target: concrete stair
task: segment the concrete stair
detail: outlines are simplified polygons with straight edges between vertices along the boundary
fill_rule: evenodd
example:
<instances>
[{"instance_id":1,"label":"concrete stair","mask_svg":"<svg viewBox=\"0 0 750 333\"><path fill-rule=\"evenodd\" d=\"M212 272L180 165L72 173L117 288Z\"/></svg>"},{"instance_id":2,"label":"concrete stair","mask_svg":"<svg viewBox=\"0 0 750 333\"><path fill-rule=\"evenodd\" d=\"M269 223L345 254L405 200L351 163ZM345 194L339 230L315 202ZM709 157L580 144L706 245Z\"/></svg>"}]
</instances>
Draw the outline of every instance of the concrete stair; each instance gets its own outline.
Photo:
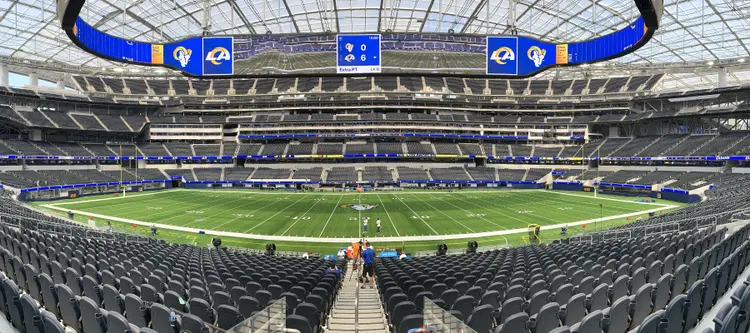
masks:
<instances>
[{"instance_id":1,"label":"concrete stair","mask_svg":"<svg viewBox=\"0 0 750 333\"><path fill-rule=\"evenodd\" d=\"M345 333L354 332L356 327L358 332L371 333L389 333L384 310L381 303L378 288L370 289L368 284L365 289L359 289L359 294L357 299L358 277L358 271L354 271L351 263L347 271L347 275L343 277L343 284L335 301L328 322L327 333Z\"/></svg>"}]
</instances>

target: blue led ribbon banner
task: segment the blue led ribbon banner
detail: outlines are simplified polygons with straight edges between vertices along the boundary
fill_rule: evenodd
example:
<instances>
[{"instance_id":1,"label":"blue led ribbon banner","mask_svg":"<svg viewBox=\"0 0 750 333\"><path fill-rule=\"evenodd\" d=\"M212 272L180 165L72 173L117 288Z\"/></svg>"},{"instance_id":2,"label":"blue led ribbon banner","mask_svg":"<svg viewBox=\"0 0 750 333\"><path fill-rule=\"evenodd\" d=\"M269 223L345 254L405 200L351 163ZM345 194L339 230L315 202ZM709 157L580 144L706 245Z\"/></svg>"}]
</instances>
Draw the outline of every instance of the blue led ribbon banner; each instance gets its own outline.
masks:
<instances>
[{"instance_id":1,"label":"blue led ribbon banner","mask_svg":"<svg viewBox=\"0 0 750 333\"><path fill-rule=\"evenodd\" d=\"M230 77L328 75L345 74L394 75L383 70L409 75L473 76L493 75L498 77L519 78L529 77L551 68L600 62L626 55L648 43L659 25L663 8L661 0L633 0L641 15L620 30L591 40L565 43L552 43L525 36L490 36L432 33L385 32L380 34L259 34L224 36L194 36L171 42L155 43L135 41L111 35L96 28L79 16L86 0L57 0L58 17L62 28L73 42L84 50L99 57L122 63L165 67L181 71L186 75L196 77ZM433 61L415 63L410 59L415 51L432 53ZM440 61L442 57L456 57L467 60L459 65ZM256 72L259 63L263 64L264 72ZM413 68L403 68L403 63L412 63ZM319 61L309 62L303 59L313 57ZM310 68L315 64L324 64L317 68ZM268 59L279 59L277 64ZM437 69L445 73L434 74ZM308 52L304 58L297 56Z\"/></svg>"}]
</instances>

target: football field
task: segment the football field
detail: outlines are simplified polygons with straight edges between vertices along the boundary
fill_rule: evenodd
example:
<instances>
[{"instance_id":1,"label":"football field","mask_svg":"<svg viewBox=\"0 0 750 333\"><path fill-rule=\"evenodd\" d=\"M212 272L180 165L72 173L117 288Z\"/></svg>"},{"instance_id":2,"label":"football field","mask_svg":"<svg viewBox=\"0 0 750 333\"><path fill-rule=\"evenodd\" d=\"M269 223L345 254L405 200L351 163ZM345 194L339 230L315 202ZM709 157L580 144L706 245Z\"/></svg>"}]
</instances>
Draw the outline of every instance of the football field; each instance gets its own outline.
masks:
<instances>
[{"instance_id":1,"label":"football field","mask_svg":"<svg viewBox=\"0 0 750 333\"><path fill-rule=\"evenodd\" d=\"M534 190L465 190L450 192L445 190L353 193L349 192L304 192L229 190L187 190L183 189L134 194L128 194L124 197L100 196L55 202L44 207L62 211L72 210L82 214L92 214L100 224L103 219L111 219L115 222L165 225L199 230L230 232L242 234L286 236L290 238L299 237L332 238L360 238L364 216L369 218L368 238L473 234L525 228L530 224L553 225L595 220L611 220L615 217L674 207L662 202L644 204L632 198L593 197L589 193ZM376 219L381 219L382 231L376 234Z\"/></svg>"}]
</instances>

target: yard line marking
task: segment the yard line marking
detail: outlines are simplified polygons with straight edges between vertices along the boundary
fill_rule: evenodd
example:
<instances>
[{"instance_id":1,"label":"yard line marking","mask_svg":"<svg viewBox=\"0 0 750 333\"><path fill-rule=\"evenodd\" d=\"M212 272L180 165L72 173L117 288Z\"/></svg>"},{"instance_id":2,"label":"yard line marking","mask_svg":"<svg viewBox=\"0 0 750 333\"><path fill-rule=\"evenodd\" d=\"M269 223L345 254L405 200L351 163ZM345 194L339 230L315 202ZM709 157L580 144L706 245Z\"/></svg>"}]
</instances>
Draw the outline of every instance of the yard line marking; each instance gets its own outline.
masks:
<instances>
[{"instance_id":1,"label":"yard line marking","mask_svg":"<svg viewBox=\"0 0 750 333\"><path fill-rule=\"evenodd\" d=\"M243 189L238 192L227 190L212 190L216 192L240 194L249 192L253 193L269 195L278 194L298 195L313 194L320 196L335 196L342 195L341 192L290 192L286 191L266 192L261 192L258 190L245 190ZM358 195L377 195L377 192L382 192L388 194L394 194L398 193L403 194L423 194L446 195L453 194L450 192L426 191L378 191L373 190L362 193L349 192L342 194L351 196ZM461 190L464 191L481 194L490 194L496 192L514 193L527 192L532 192L545 191L540 189L515 189L511 190L501 189L496 190L483 191L475 190ZM180 188L182 189L171 190L169 191L180 192L210 192L205 189L188 189Z\"/></svg>"},{"instance_id":2,"label":"yard line marking","mask_svg":"<svg viewBox=\"0 0 750 333\"><path fill-rule=\"evenodd\" d=\"M246 233L254 229L268 221L277 215L285 211L292 206L293 206L307 196L301 196L298 200L283 209L280 210L276 213L265 220L249 229L244 231L243 233ZM258 210L266 207L271 205L272 204L277 203L275 202L260 208Z\"/></svg>"},{"instance_id":3,"label":"yard line marking","mask_svg":"<svg viewBox=\"0 0 750 333\"><path fill-rule=\"evenodd\" d=\"M426 204L432 208L436 211L444 215L452 220L457 223L463 226L467 229L473 233L475 233L476 232L464 224L460 222L451 216L445 213L441 210L433 206L417 196L417 199L421 201Z\"/></svg>"},{"instance_id":4,"label":"yard line marking","mask_svg":"<svg viewBox=\"0 0 750 333\"><path fill-rule=\"evenodd\" d=\"M549 200L562 204L580 205L589 207L580 207L581 210L585 210L586 213L591 213L596 215L597 211L597 205L594 203L586 203L582 201L568 201L556 198L550 198ZM575 216L566 214L562 210L556 213L564 216L574 219L580 218L580 216ZM542 201L538 204L555 208L559 208L551 203L549 203ZM620 211L628 212L632 211L630 209L610 206L610 208L615 208ZM560 222L558 221L552 221L555 222ZM543 216L539 216L543 218Z\"/></svg>"},{"instance_id":5,"label":"yard line marking","mask_svg":"<svg viewBox=\"0 0 750 333\"><path fill-rule=\"evenodd\" d=\"M256 200L249 200L249 201L234 208L224 211L221 212L211 216L208 217L211 217L224 213L230 212L232 211L256 202L259 200L254 198L256 197L254 196L252 198ZM231 219L230 219L223 223L211 228L211 230L215 230L222 226L234 221L235 221L241 217L236 217ZM248 197L244 197L240 199L245 199Z\"/></svg>"},{"instance_id":6,"label":"yard line marking","mask_svg":"<svg viewBox=\"0 0 750 333\"><path fill-rule=\"evenodd\" d=\"M462 208L442 199L440 199L440 200L465 212L468 214L476 214ZM503 226L495 223L490 220L485 218L481 216L476 216L498 227L504 229L508 229ZM489 208L482 207L477 205L478 207L487 209ZM463 200L459 198L459 200L466 201L464 200Z\"/></svg>"},{"instance_id":7,"label":"yard line marking","mask_svg":"<svg viewBox=\"0 0 750 333\"><path fill-rule=\"evenodd\" d=\"M433 228L417 213L409 206L405 203L401 197L399 195L398 200L405 206L417 217L426 225L437 235L439 235L439 233Z\"/></svg>"},{"instance_id":8,"label":"yard line marking","mask_svg":"<svg viewBox=\"0 0 750 333\"><path fill-rule=\"evenodd\" d=\"M327 220L324 226L321 231L320 235L317 237L321 237L323 234L328 224L335 212L337 207L339 207L339 204L344 195L342 194L338 200Z\"/></svg>"},{"instance_id":9,"label":"yard line marking","mask_svg":"<svg viewBox=\"0 0 750 333\"><path fill-rule=\"evenodd\" d=\"M178 212L184 208L180 208L176 210L172 209L165 209L151 213L145 215L140 217L141 218L146 219L156 215L173 212L172 214L174 214L172 218L185 216L184 211L181 213ZM181 202L177 201L173 202L175 203L164 205L163 208L169 208L181 204ZM121 207L127 209L125 210L130 210L134 209L133 207L129 206L125 207ZM154 221L157 222L162 222L161 220L159 221ZM165 219L167 220L162 220L165 221L170 219ZM98 208L102 208L100 207L95 207Z\"/></svg>"},{"instance_id":10,"label":"yard line marking","mask_svg":"<svg viewBox=\"0 0 750 333\"><path fill-rule=\"evenodd\" d=\"M570 193L562 193L562 191L556 191L553 193L557 194L569 196L582 197L586 198L595 199L614 201L628 203L632 203L644 205L648 205L668 207L672 205L656 203L637 202L620 199L609 198L603 197L596 197L576 194ZM548 193L552 193L554 192L548 191L539 191L542 192Z\"/></svg>"},{"instance_id":11,"label":"yard line marking","mask_svg":"<svg viewBox=\"0 0 750 333\"><path fill-rule=\"evenodd\" d=\"M458 198L458 199L472 204L481 208L484 208L492 211L509 218L523 223L528 224L528 221L523 220L508 214L493 210L493 209L486 207L480 206L469 201ZM533 216L548 220L556 223L557 221L551 219L544 216L534 214ZM498 206L497 204L484 198L480 199L478 199L484 201L493 206Z\"/></svg>"},{"instance_id":12,"label":"yard line marking","mask_svg":"<svg viewBox=\"0 0 750 333\"><path fill-rule=\"evenodd\" d=\"M141 203L147 204L149 201L140 201L145 198L138 198L134 200L125 200L117 201L110 203L106 203L106 208L108 213L111 214L116 212L117 213L124 211L128 212L133 209L132 204L136 204ZM161 199L155 199L158 200L174 200L177 198L181 198L187 193L180 193L175 191L173 196L166 197ZM98 209L103 208L102 204L97 204L96 206L91 208ZM151 214L147 214L146 217L153 215ZM119 197L122 199L126 199L128 198ZM105 198L108 200L114 198ZM105 199L98 199L103 201ZM165 205L168 207L171 205Z\"/></svg>"},{"instance_id":13,"label":"yard line marking","mask_svg":"<svg viewBox=\"0 0 750 333\"><path fill-rule=\"evenodd\" d=\"M309 207L302 215L283 232L282 233L281 235L283 235L288 231L298 222L303 219L308 212L319 202L321 201L317 200L316 200L314 204Z\"/></svg>"},{"instance_id":14,"label":"yard line marking","mask_svg":"<svg viewBox=\"0 0 750 333\"><path fill-rule=\"evenodd\" d=\"M164 219L155 221L155 222L160 223L171 220L178 217L183 217L186 215L183 210L183 213L182 213L176 214L174 216ZM204 207L207 203L211 203L223 200L227 199L226 198L219 196L213 200L211 200L207 202L203 203L200 204L199 208L195 208L200 210L200 207ZM189 207L181 207L180 210L184 209ZM180 204L180 202L176 202L175 204ZM192 223L193 222L189 223L188 224L188 225ZM169 206L173 206L175 205L171 205Z\"/></svg>"},{"instance_id":15,"label":"yard line marking","mask_svg":"<svg viewBox=\"0 0 750 333\"><path fill-rule=\"evenodd\" d=\"M567 200L557 197L552 197L550 200L557 202L564 203L572 203L592 207L595 211L598 207L598 205L603 203L587 202L586 200L578 201L571 201ZM605 206L609 209L626 212L631 211L630 209L622 207L616 206ZM600 199L605 199L603 198L595 198L591 197L589 198L595 200ZM635 204L638 202L627 202L630 203Z\"/></svg>"},{"instance_id":16,"label":"yard line marking","mask_svg":"<svg viewBox=\"0 0 750 333\"><path fill-rule=\"evenodd\" d=\"M325 238L307 236L305 237L249 234L244 233L206 230L205 233L209 235L231 237L269 241L290 241L324 243L335 243L340 244L343 242L358 241L358 238L351 237L337 238L333 237ZM425 241L439 241L459 239L466 239L514 234L527 232L526 228L514 229L494 231L471 234L430 235L412 236L388 237L377 238L379 242ZM193 233L201 231L200 229L192 228L188 228L172 225L157 224L137 220L121 218L75 210L71 210L73 213L92 217L109 219L113 221L133 224L145 226L150 226L154 225L160 229L165 229ZM667 207L661 207L632 213L606 217L602 221L598 218L594 219L584 220L561 224L542 226L540 230L553 230L565 226L571 227L589 223L619 219L634 216L641 215L651 212L657 212L663 209L672 209L681 207L672 205ZM40 207L55 209L60 209L52 205L40 205Z\"/></svg>"},{"instance_id":17,"label":"yard line marking","mask_svg":"<svg viewBox=\"0 0 750 333\"><path fill-rule=\"evenodd\" d=\"M379 194L377 194L377 196L381 203L394 229L394 230L397 234L397 236L400 236L400 234L397 229L386 207Z\"/></svg>"},{"instance_id":18,"label":"yard line marking","mask_svg":"<svg viewBox=\"0 0 750 333\"><path fill-rule=\"evenodd\" d=\"M121 201L109 204L108 203L106 207L109 214L115 213L119 213L121 211L128 211L133 209L133 207L129 205L139 202L137 201L129 201L123 200ZM182 196L178 193L174 193L176 195L166 198L168 200L172 200L175 198L179 198ZM98 209L104 207L99 205L91 208ZM120 205L125 205L127 206L116 208L112 208ZM114 198L106 198L107 201ZM106 199L99 199L96 201L100 200L104 201ZM65 203L68 204L74 204L72 203ZM77 203L83 203L82 201ZM82 209L87 209L86 207ZM148 214L148 216L152 214ZM133 197L128 197L131 198ZM121 198L124 199L126 198Z\"/></svg>"},{"instance_id":19,"label":"yard line marking","mask_svg":"<svg viewBox=\"0 0 750 333\"><path fill-rule=\"evenodd\" d=\"M56 203L55 206L88 203L93 202L113 200L130 198L154 195L158 194L167 193L178 192L176 191L170 191L154 190L154 192L146 193L142 193L123 196L111 197L95 199L85 200L76 201L76 200L69 202Z\"/></svg>"}]
</instances>

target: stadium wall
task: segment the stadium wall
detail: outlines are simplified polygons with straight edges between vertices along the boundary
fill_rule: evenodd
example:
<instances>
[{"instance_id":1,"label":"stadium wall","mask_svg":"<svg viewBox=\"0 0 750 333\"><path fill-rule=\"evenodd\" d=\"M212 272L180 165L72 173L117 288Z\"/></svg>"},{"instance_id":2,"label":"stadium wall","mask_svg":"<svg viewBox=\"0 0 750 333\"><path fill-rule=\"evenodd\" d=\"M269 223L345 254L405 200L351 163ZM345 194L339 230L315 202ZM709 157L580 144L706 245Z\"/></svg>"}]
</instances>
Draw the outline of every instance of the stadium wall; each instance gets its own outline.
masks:
<instances>
[{"instance_id":1,"label":"stadium wall","mask_svg":"<svg viewBox=\"0 0 750 333\"><path fill-rule=\"evenodd\" d=\"M42 191L31 191L21 190L18 196L18 200L23 201L53 201L72 198L69 195L75 193L76 197L96 196L101 195L122 193L122 189L118 190L110 190L87 193L78 188L66 188L64 189L58 189ZM145 187L141 185L132 185L130 189L125 191L126 193L151 191L171 189L172 185L171 181L163 181L164 186L156 188L154 187ZM61 196L59 194L67 190L68 196ZM38 196L39 193L49 194L47 196Z\"/></svg>"},{"instance_id":2,"label":"stadium wall","mask_svg":"<svg viewBox=\"0 0 750 333\"><path fill-rule=\"evenodd\" d=\"M584 191L582 183L574 182L553 182L552 188L555 190L574 191Z\"/></svg>"},{"instance_id":3,"label":"stadium wall","mask_svg":"<svg viewBox=\"0 0 750 333\"><path fill-rule=\"evenodd\" d=\"M601 165L597 168L602 171L620 171L624 170L637 171L662 171L685 172L709 172L713 173L722 172L724 168L722 167L706 167L702 166L698 167L688 166L631 166L609 165ZM750 173L750 170L747 171Z\"/></svg>"},{"instance_id":4,"label":"stadium wall","mask_svg":"<svg viewBox=\"0 0 750 333\"><path fill-rule=\"evenodd\" d=\"M680 202L685 203L696 203L701 201L701 196L694 194L690 194L678 192L657 192L653 191L650 196L653 198L668 200Z\"/></svg>"}]
</instances>

